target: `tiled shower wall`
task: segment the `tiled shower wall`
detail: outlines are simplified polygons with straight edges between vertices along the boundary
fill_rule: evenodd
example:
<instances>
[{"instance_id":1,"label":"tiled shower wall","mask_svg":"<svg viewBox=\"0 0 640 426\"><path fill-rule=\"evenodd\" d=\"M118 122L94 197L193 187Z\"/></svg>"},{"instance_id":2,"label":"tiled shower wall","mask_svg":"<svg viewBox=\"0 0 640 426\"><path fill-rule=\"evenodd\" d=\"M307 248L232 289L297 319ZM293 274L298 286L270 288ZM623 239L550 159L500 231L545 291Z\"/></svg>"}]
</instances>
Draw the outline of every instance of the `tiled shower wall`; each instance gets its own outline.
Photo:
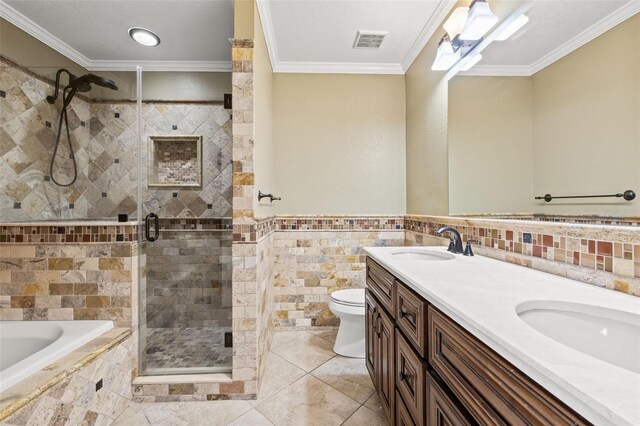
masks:
<instances>
[{"instance_id":1,"label":"tiled shower wall","mask_svg":"<svg viewBox=\"0 0 640 426\"><path fill-rule=\"evenodd\" d=\"M230 231L182 230L163 230L160 239L148 245L147 252L147 295L146 299L147 319L146 325L150 328L195 327L219 327L231 329L231 235Z\"/></svg>"},{"instance_id":2,"label":"tiled shower wall","mask_svg":"<svg viewBox=\"0 0 640 426\"><path fill-rule=\"evenodd\" d=\"M0 99L0 215L3 221L31 221L35 220L115 218L120 212L135 216L137 205L137 161L136 104L131 102L90 102L79 96L73 99L69 111L69 123L78 166L78 180L69 188L60 188L48 180L48 163L55 142L60 105L52 106L45 99L54 90L49 82L7 61L2 61L0 69L0 89L4 94ZM201 188L148 189L143 201L145 213L153 211L164 217L231 217L231 122L229 112L217 103L156 103L143 103L142 118L142 142L146 145L151 135L201 135L203 139L203 180ZM72 175L66 137L63 133L53 174L61 182L69 182ZM149 150L143 147L142 158L143 172L139 182L147 188Z\"/></svg>"}]
</instances>

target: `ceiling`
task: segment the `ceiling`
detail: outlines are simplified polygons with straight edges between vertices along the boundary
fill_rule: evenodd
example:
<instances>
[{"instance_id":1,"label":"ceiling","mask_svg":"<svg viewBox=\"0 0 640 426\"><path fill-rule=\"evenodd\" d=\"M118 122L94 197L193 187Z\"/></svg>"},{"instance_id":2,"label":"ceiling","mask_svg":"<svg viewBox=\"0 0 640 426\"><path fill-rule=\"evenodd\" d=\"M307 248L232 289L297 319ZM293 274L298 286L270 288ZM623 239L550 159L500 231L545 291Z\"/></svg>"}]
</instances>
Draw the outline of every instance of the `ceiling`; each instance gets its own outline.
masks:
<instances>
[{"instance_id":1,"label":"ceiling","mask_svg":"<svg viewBox=\"0 0 640 426\"><path fill-rule=\"evenodd\" d=\"M191 0L187 1L173 0L152 1L128 0L3 0L0 9L4 18L90 70L120 70L135 69L135 65L142 65L149 69L175 69L221 71L231 71L231 53L228 39L233 37L233 0ZM144 47L134 42L128 35L128 29L135 26L147 28L157 33L161 39L161 44L154 48Z\"/></svg>"},{"instance_id":2,"label":"ceiling","mask_svg":"<svg viewBox=\"0 0 640 426\"><path fill-rule=\"evenodd\" d=\"M146 70L231 71L229 40L233 35L233 0L2 0L0 4L0 15L81 65L91 70L130 70L141 64ZM404 74L433 34L444 31L441 24L456 4L468 4L472 1L436 0L256 0L274 72ZM640 0L488 0L501 22L521 7L528 7L529 24L507 41L491 43L482 53L483 60L466 74L485 75L531 75L631 16L640 11ZM132 26L145 27L157 32L163 42L157 48L146 48L134 43L126 32ZM380 49L353 49L357 30L388 31Z\"/></svg>"}]
</instances>

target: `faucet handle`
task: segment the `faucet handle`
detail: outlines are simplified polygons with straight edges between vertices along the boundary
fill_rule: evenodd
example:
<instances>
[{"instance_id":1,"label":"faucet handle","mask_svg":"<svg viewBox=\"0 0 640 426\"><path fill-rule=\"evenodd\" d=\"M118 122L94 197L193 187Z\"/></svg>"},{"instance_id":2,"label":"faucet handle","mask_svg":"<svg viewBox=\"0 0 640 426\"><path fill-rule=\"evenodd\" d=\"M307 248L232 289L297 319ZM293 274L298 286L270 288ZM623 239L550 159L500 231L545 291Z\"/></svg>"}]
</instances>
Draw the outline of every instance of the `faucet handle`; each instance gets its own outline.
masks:
<instances>
[{"instance_id":1,"label":"faucet handle","mask_svg":"<svg viewBox=\"0 0 640 426\"><path fill-rule=\"evenodd\" d=\"M451 252L453 251L455 246L454 241L454 239L450 236L446 235L448 236L444 236L449 239L449 243L447 251Z\"/></svg>"},{"instance_id":2,"label":"faucet handle","mask_svg":"<svg viewBox=\"0 0 640 426\"><path fill-rule=\"evenodd\" d=\"M463 255L466 256L474 256L471 246L471 243L479 243L479 241L475 240L467 240L467 242Z\"/></svg>"}]
</instances>

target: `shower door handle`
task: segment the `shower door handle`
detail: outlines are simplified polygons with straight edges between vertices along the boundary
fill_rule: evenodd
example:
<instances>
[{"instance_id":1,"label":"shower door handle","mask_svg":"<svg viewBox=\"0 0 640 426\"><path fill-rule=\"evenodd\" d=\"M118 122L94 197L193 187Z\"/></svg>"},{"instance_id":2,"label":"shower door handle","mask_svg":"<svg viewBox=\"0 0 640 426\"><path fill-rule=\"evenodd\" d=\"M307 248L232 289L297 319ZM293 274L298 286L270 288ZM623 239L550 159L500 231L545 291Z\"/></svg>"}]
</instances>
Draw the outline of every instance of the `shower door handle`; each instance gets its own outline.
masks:
<instances>
[{"instance_id":1,"label":"shower door handle","mask_svg":"<svg viewBox=\"0 0 640 426\"><path fill-rule=\"evenodd\" d=\"M156 241L158 239L160 231L159 216L154 213L149 213L145 218L145 237L147 241L152 242ZM150 230L152 220L153 221L154 233L152 237Z\"/></svg>"}]
</instances>

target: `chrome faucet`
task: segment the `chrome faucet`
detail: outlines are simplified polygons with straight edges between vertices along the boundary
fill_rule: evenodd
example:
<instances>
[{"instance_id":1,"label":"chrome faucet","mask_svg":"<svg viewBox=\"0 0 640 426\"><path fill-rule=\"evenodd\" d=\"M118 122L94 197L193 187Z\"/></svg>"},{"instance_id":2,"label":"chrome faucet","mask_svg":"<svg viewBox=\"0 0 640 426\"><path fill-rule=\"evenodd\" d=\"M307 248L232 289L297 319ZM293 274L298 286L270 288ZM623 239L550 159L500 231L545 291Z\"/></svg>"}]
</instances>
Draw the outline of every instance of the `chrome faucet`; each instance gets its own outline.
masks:
<instances>
[{"instance_id":1,"label":"chrome faucet","mask_svg":"<svg viewBox=\"0 0 640 426\"><path fill-rule=\"evenodd\" d=\"M449 246L448 251L457 254L461 254L464 252L462 244L462 239L458 231L450 227L444 227L437 230L436 231L437 234L441 234L444 232L449 232L454 235Z\"/></svg>"}]
</instances>

